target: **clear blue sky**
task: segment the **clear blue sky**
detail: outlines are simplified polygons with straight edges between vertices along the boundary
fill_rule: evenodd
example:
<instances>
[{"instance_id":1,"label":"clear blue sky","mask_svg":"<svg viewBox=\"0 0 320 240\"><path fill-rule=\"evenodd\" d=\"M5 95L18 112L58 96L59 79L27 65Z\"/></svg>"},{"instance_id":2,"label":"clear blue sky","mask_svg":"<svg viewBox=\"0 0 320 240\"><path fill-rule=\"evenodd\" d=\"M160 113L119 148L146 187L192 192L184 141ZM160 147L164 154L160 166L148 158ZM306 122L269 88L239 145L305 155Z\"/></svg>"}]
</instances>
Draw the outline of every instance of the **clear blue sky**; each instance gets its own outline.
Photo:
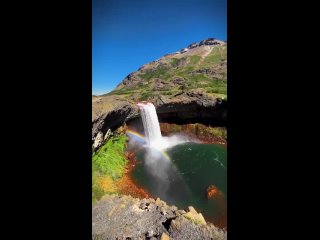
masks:
<instances>
[{"instance_id":1,"label":"clear blue sky","mask_svg":"<svg viewBox=\"0 0 320 240\"><path fill-rule=\"evenodd\" d=\"M112 90L130 73L136 70L143 65L159 58L165 54L177 51L185 47L191 43L200 41L207 38L212 37L222 40L227 40L227 0L92 0L92 94L99 95Z\"/></svg>"}]
</instances>

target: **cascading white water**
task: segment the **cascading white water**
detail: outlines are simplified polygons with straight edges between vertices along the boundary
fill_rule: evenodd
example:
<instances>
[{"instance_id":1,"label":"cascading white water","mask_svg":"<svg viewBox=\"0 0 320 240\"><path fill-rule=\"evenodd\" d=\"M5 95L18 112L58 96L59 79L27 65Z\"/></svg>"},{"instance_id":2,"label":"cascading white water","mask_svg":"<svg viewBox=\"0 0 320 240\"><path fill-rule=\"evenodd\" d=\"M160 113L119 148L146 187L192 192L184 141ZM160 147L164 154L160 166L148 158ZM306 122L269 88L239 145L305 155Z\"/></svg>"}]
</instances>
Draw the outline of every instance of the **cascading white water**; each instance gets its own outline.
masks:
<instances>
[{"instance_id":1,"label":"cascading white water","mask_svg":"<svg viewBox=\"0 0 320 240\"><path fill-rule=\"evenodd\" d=\"M142 120L144 128L146 141L149 146L152 147L161 148L161 144L163 144L163 141L160 129L158 118L155 107L152 103L139 103L136 105L138 105L140 109L140 113Z\"/></svg>"}]
</instances>

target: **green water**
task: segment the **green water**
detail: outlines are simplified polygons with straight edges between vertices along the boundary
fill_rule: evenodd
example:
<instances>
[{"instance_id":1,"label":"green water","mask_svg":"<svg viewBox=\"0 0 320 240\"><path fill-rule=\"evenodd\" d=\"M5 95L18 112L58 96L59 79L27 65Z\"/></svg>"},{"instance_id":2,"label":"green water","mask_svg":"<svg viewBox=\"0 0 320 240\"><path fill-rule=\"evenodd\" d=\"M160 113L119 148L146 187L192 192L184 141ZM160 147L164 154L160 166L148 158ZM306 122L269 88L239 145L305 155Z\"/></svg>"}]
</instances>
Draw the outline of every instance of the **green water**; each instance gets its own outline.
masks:
<instances>
[{"instance_id":1,"label":"green water","mask_svg":"<svg viewBox=\"0 0 320 240\"><path fill-rule=\"evenodd\" d=\"M166 151L170 159L169 161L163 154L157 153L154 149L152 156L148 155L147 150L140 150L137 154L138 163L132 173L133 177L138 184L143 187L154 197L159 197L168 203L184 209L189 206L194 206L197 211L202 213L206 219L214 223L219 223L220 226L226 227L226 212L227 190L227 149L224 145L209 144L185 143L173 147ZM214 185L222 192L223 198L207 200L207 189L209 185Z\"/></svg>"}]
</instances>

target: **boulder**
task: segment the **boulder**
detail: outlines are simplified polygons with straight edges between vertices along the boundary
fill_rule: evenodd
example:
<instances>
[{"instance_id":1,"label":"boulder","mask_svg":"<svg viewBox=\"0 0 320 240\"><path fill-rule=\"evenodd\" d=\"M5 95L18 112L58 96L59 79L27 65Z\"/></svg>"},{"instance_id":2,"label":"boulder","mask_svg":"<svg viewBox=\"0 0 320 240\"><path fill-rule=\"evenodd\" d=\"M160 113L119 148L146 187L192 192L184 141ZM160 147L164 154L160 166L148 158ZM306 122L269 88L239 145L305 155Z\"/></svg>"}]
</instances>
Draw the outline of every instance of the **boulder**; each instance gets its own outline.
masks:
<instances>
[{"instance_id":1,"label":"boulder","mask_svg":"<svg viewBox=\"0 0 320 240\"><path fill-rule=\"evenodd\" d=\"M217 197L219 193L219 189L215 186L214 185L210 185L207 189L207 197L208 199L212 199Z\"/></svg>"},{"instance_id":2,"label":"boulder","mask_svg":"<svg viewBox=\"0 0 320 240\"><path fill-rule=\"evenodd\" d=\"M170 238L166 233L162 233L160 240L170 240Z\"/></svg>"},{"instance_id":3,"label":"boulder","mask_svg":"<svg viewBox=\"0 0 320 240\"><path fill-rule=\"evenodd\" d=\"M201 213L197 213L194 209L194 211L190 211L182 215L193 222L198 225L206 225L206 222L202 214Z\"/></svg>"},{"instance_id":4,"label":"boulder","mask_svg":"<svg viewBox=\"0 0 320 240\"><path fill-rule=\"evenodd\" d=\"M93 147L92 145L93 150L97 149L102 145L104 138L103 139L103 134L100 130L97 134L95 139L94 140Z\"/></svg>"}]
</instances>

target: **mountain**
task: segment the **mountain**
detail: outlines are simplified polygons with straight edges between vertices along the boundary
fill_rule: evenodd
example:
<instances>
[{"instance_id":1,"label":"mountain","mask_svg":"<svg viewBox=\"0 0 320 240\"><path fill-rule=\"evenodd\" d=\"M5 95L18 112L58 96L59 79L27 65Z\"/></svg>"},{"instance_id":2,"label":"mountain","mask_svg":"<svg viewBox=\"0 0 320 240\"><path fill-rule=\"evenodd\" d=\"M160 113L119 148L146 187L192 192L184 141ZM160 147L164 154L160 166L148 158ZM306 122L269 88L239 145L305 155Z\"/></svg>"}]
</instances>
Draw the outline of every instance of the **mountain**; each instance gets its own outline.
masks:
<instances>
[{"instance_id":1,"label":"mountain","mask_svg":"<svg viewBox=\"0 0 320 240\"><path fill-rule=\"evenodd\" d=\"M225 42L217 40L213 38L209 38L198 43L193 43L177 52L168 54L157 60L146 64L138 69L137 71L129 74L109 95L117 94L118 95L130 95L129 98L136 100L147 100L151 97L157 95L174 95L182 91L187 91L193 89L202 89L207 93L222 97L226 97L227 69L227 47Z\"/></svg>"},{"instance_id":2,"label":"mountain","mask_svg":"<svg viewBox=\"0 0 320 240\"><path fill-rule=\"evenodd\" d=\"M107 111L112 110L115 106L119 106L128 101L132 103L145 100L154 101L158 98L164 98L168 101L174 100L182 95L189 99L191 93L192 96L199 94L211 98L225 99L227 96L227 42L213 38L209 38L197 43L193 43L186 47L174 53L167 54L160 58L152 62L145 64L136 71L129 74L125 78L114 90L104 95L98 96L93 96L92 100L93 110L93 119Z\"/></svg>"}]
</instances>

